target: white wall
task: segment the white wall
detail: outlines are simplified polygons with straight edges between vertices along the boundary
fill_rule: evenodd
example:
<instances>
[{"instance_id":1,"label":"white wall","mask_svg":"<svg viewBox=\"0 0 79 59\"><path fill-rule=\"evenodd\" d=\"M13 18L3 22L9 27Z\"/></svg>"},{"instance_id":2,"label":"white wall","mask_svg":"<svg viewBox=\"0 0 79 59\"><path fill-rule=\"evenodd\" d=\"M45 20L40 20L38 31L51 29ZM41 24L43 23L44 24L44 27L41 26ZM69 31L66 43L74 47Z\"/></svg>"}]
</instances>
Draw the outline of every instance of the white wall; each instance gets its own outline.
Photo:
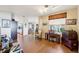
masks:
<instances>
[{"instance_id":1,"label":"white wall","mask_svg":"<svg viewBox=\"0 0 79 59\"><path fill-rule=\"evenodd\" d=\"M37 16L26 16L24 20L24 30L23 28L24 33L23 31L24 35L28 35L28 24L29 22L34 24L34 32L36 27L35 25L38 24L38 20L39 20ZM26 27L25 25L26 22Z\"/></svg>"},{"instance_id":2,"label":"white wall","mask_svg":"<svg viewBox=\"0 0 79 59\"><path fill-rule=\"evenodd\" d=\"M14 15L14 17L13 17L15 20L16 21L19 23L22 23L22 25L24 21L22 16Z\"/></svg>"},{"instance_id":3,"label":"white wall","mask_svg":"<svg viewBox=\"0 0 79 59\"><path fill-rule=\"evenodd\" d=\"M36 16L24 16L26 17L16 15L15 14L14 19L20 23L25 24L23 23L31 22L36 24L37 23L38 25L38 17Z\"/></svg>"},{"instance_id":4,"label":"white wall","mask_svg":"<svg viewBox=\"0 0 79 59\"><path fill-rule=\"evenodd\" d=\"M32 22L33 23L38 24L38 17L36 16L29 16L27 17L26 17L28 21L28 22Z\"/></svg>"},{"instance_id":5,"label":"white wall","mask_svg":"<svg viewBox=\"0 0 79 59\"><path fill-rule=\"evenodd\" d=\"M10 39L11 37L11 28L1 28L1 35L5 35L6 34Z\"/></svg>"},{"instance_id":6,"label":"white wall","mask_svg":"<svg viewBox=\"0 0 79 59\"><path fill-rule=\"evenodd\" d=\"M14 18L17 22L23 24L23 33L24 37L26 35L28 35L28 23L30 22L34 24L38 24L38 17L36 16L21 16L15 15ZM26 23L26 27L25 25Z\"/></svg>"},{"instance_id":7,"label":"white wall","mask_svg":"<svg viewBox=\"0 0 79 59\"><path fill-rule=\"evenodd\" d=\"M43 16L39 17L39 19L40 30L42 33L42 38L45 38L45 33L48 32L48 20L48 16ZM46 23L47 25L43 25L43 23Z\"/></svg>"},{"instance_id":8,"label":"white wall","mask_svg":"<svg viewBox=\"0 0 79 59\"><path fill-rule=\"evenodd\" d=\"M11 20L11 13L7 12L0 12L0 20L4 19ZM0 29L1 35L3 35L5 34L11 38L11 28L0 28L1 30ZM0 24L1 24L1 23L0 22Z\"/></svg>"},{"instance_id":9,"label":"white wall","mask_svg":"<svg viewBox=\"0 0 79 59\"><path fill-rule=\"evenodd\" d=\"M0 12L0 18L5 19L7 19L11 20L11 13L7 12Z\"/></svg>"}]
</instances>

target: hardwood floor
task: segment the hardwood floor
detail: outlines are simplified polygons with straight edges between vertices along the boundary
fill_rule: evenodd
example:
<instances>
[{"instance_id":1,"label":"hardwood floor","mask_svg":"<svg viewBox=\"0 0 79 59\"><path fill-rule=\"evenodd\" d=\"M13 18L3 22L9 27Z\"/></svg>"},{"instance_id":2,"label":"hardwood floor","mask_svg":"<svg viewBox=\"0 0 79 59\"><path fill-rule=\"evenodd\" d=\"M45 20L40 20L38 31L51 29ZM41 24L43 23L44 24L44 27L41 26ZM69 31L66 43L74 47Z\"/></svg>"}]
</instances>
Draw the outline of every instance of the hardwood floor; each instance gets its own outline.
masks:
<instances>
[{"instance_id":1,"label":"hardwood floor","mask_svg":"<svg viewBox=\"0 0 79 59\"><path fill-rule=\"evenodd\" d=\"M31 36L27 37L28 36L23 37L22 35L18 35L18 40L21 46L21 48L22 48L24 53L71 53L73 51L70 51L70 49L61 44L59 44L55 42L50 42L47 40L41 39L43 40L39 40L33 39L35 38Z\"/></svg>"}]
</instances>

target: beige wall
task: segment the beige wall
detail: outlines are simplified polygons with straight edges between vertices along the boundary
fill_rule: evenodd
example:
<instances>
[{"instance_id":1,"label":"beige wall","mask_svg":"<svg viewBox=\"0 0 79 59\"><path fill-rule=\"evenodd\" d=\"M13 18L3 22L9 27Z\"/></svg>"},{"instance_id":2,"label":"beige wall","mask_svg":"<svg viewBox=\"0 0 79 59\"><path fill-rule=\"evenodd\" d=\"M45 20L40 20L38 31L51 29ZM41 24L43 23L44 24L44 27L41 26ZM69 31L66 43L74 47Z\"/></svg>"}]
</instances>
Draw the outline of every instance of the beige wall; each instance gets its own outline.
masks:
<instances>
[{"instance_id":1,"label":"beige wall","mask_svg":"<svg viewBox=\"0 0 79 59\"><path fill-rule=\"evenodd\" d=\"M42 34L43 38L45 38L45 32L49 31L48 30L48 21L48 16L43 16L39 17L40 22L39 20L39 22L42 32L43 36ZM67 19L78 19L78 17L77 12L78 14L77 9L78 8L74 8L69 10L64 11L56 12L56 15L58 13L67 12ZM72 29L78 32L78 27L77 27L79 24L77 25L66 25L64 26L66 30L71 30ZM46 24L47 22L47 25L45 26L44 26L41 24L45 22ZM55 14L55 13L54 12L54 14Z\"/></svg>"},{"instance_id":2,"label":"beige wall","mask_svg":"<svg viewBox=\"0 0 79 59\"><path fill-rule=\"evenodd\" d=\"M78 9L78 19L77 23L78 33L78 42L79 40L79 6Z\"/></svg>"},{"instance_id":3,"label":"beige wall","mask_svg":"<svg viewBox=\"0 0 79 59\"><path fill-rule=\"evenodd\" d=\"M74 9L67 10L67 19L77 19L77 8L72 8Z\"/></svg>"},{"instance_id":4,"label":"beige wall","mask_svg":"<svg viewBox=\"0 0 79 59\"><path fill-rule=\"evenodd\" d=\"M77 19L77 8L72 8L74 9L67 10L67 19ZM72 29L76 31L78 31L77 26L78 25L65 25L65 29L67 30L71 30Z\"/></svg>"},{"instance_id":5,"label":"beige wall","mask_svg":"<svg viewBox=\"0 0 79 59\"><path fill-rule=\"evenodd\" d=\"M42 38L45 38L45 34L48 30L48 16L41 16L39 19L39 25L40 29L42 32ZM43 25L43 23L47 23L47 25Z\"/></svg>"},{"instance_id":6,"label":"beige wall","mask_svg":"<svg viewBox=\"0 0 79 59\"><path fill-rule=\"evenodd\" d=\"M77 31L78 35L78 41L79 39L79 21L78 23L79 19L79 16L78 18L79 12L78 10L79 8L73 8L75 9L68 10L67 13L67 19L77 19L77 25L65 25L65 29L68 30L74 29L73 30Z\"/></svg>"}]
</instances>

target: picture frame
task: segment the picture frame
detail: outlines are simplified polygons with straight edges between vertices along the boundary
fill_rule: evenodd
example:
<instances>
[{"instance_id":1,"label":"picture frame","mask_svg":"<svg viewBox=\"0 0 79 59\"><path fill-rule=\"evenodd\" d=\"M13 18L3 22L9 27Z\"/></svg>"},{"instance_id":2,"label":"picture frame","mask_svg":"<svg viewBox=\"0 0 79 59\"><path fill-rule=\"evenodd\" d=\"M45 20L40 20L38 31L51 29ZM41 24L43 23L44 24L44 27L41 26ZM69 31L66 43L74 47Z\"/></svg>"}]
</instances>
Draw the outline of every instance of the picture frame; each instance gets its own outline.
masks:
<instances>
[{"instance_id":1,"label":"picture frame","mask_svg":"<svg viewBox=\"0 0 79 59\"><path fill-rule=\"evenodd\" d=\"M43 23L44 26L48 24L47 23Z\"/></svg>"},{"instance_id":2,"label":"picture frame","mask_svg":"<svg viewBox=\"0 0 79 59\"><path fill-rule=\"evenodd\" d=\"M77 19L66 19L66 25L76 25L77 21Z\"/></svg>"},{"instance_id":3,"label":"picture frame","mask_svg":"<svg viewBox=\"0 0 79 59\"><path fill-rule=\"evenodd\" d=\"M8 19L2 19L2 28L9 28L10 26L10 20Z\"/></svg>"}]
</instances>

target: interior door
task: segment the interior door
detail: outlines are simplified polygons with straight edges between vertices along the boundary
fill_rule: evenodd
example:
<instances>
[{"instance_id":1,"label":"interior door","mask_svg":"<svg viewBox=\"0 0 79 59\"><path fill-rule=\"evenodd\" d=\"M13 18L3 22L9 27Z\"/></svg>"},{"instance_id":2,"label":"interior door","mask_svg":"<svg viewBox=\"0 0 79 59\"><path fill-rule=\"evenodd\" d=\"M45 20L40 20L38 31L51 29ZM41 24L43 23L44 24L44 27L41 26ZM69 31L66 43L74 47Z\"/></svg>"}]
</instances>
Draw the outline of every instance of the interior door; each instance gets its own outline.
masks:
<instances>
[{"instance_id":1,"label":"interior door","mask_svg":"<svg viewBox=\"0 0 79 59\"><path fill-rule=\"evenodd\" d=\"M32 34L33 36L34 32L34 24L32 23L28 23L28 34Z\"/></svg>"},{"instance_id":2,"label":"interior door","mask_svg":"<svg viewBox=\"0 0 79 59\"><path fill-rule=\"evenodd\" d=\"M29 39L35 39L35 28L34 23L28 23L28 33Z\"/></svg>"},{"instance_id":3,"label":"interior door","mask_svg":"<svg viewBox=\"0 0 79 59\"><path fill-rule=\"evenodd\" d=\"M11 21L11 39L16 40L17 40L17 22L15 21Z\"/></svg>"}]
</instances>

